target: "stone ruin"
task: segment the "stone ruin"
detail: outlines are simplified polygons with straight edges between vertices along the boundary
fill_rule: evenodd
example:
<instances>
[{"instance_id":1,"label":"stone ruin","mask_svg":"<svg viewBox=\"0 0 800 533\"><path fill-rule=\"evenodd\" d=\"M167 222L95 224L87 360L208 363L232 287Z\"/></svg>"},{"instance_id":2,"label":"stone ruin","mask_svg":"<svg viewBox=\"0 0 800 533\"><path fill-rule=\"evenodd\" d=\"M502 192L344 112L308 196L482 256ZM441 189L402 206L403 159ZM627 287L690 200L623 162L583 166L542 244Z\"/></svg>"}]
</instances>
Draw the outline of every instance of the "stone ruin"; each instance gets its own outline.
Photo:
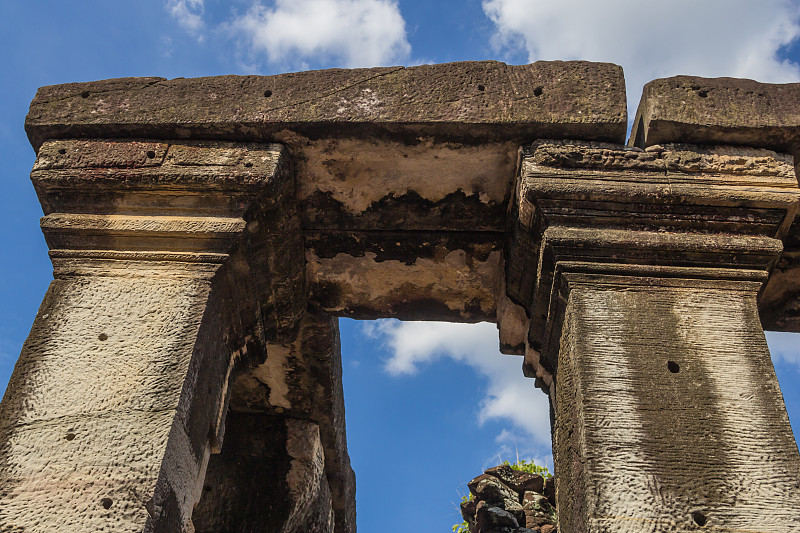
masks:
<instances>
[{"instance_id":1,"label":"stone ruin","mask_svg":"<svg viewBox=\"0 0 800 533\"><path fill-rule=\"evenodd\" d=\"M557 526L554 477L549 476L545 479L542 475L516 470L506 463L486 470L484 474L475 478L467 484L471 495L460 504L460 510L470 533L553 533Z\"/></svg>"},{"instance_id":2,"label":"stone ruin","mask_svg":"<svg viewBox=\"0 0 800 533\"><path fill-rule=\"evenodd\" d=\"M644 90L628 146L625 88L620 66L586 62L541 62L515 67L492 61L454 64L188 79L129 78L41 87L31 105L25 127L37 156L31 176L45 214L41 222L55 272L0 407L0 532L355 532L355 483L346 446L337 317L496 321L502 352L519 355L523 371L550 397L559 528L562 533L601 532L800 531L800 459L762 330L800 331L800 193L794 161L800 154L800 86L681 76L653 81Z\"/></svg>"}]
</instances>

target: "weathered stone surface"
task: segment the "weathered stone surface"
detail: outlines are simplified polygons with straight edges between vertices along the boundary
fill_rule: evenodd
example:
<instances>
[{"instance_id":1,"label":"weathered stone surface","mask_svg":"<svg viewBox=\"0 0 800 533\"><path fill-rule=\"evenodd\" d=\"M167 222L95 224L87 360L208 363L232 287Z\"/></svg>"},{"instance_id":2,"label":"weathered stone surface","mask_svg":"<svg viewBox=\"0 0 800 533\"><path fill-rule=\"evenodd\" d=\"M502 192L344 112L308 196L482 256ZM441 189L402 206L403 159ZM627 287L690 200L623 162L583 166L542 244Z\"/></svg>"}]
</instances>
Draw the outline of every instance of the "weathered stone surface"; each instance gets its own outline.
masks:
<instances>
[{"instance_id":1,"label":"weathered stone surface","mask_svg":"<svg viewBox=\"0 0 800 533\"><path fill-rule=\"evenodd\" d=\"M296 325L306 306L302 239L291 166L284 148L279 145L193 141L148 142L113 139L109 140L63 140L48 142L41 147L31 177L45 213L42 228L53 256L100 255L109 259L144 259L155 257L150 251L159 251L159 258L188 261L207 260L220 261L221 253L233 250L235 269L247 282L260 310L242 307L242 314L260 313L267 339L293 338ZM242 317L243 322L252 322L254 317Z\"/></svg>"},{"instance_id":2,"label":"weathered stone surface","mask_svg":"<svg viewBox=\"0 0 800 533\"><path fill-rule=\"evenodd\" d=\"M308 532L332 533L334 529L334 509L325 470L325 459L318 426L311 422L266 414L240 413L234 411L229 414L226 440L220 454L211 456L203 490L203 497L195 509L192 520L198 533L216 533L222 531L269 531L291 533Z\"/></svg>"},{"instance_id":3,"label":"weathered stone surface","mask_svg":"<svg viewBox=\"0 0 800 533\"><path fill-rule=\"evenodd\" d=\"M476 509L478 500L473 497L469 499L461 502L460 507L461 514L464 520L467 521L470 527L474 526Z\"/></svg>"},{"instance_id":4,"label":"weathered stone surface","mask_svg":"<svg viewBox=\"0 0 800 533\"><path fill-rule=\"evenodd\" d=\"M476 527L477 533L502 531L508 528L513 531L520 526L516 516L500 507L494 506L483 501L478 503L476 510Z\"/></svg>"},{"instance_id":5,"label":"weathered stone surface","mask_svg":"<svg viewBox=\"0 0 800 533\"><path fill-rule=\"evenodd\" d=\"M540 493L543 491L544 483L544 478L540 475L516 470L507 465L499 465L485 470L485 474L488 474L498 478L506 485L513 490L521 494L527 491L534 491Z\"/></svg>"},{"instance_id":6,"label":"weathered stone surface","mask_svg":"<svg viewBox=\"0 0 800 533\"><path fill-rule=\"evenodd\" d=\"M290 468L286 478L291 505L288 518L281 531L285 533L312 531L323 533L332 533L334 528L334 517L330 499L330 493L325 472L325 459L318 426L310 422L294 419L286 419L287 435L286 448L291 460Z\"/></svg>"},{"instance_id":7,"label":"weathered stone surface","mask_svg":"<svg viewBox=\"0 0 800 533\"><path fill-rule=\"evenodd\" d=\"M427 232L320 232L306 233L306 275L311 291L311 299L331 314L362 319L389 317L413 320L429 319L474 322L484 320L494 320L496 315L496 284L501 256L502 238L500 233Z\"/></svg>"},{"instance_id":8,"label":"weathered stone surface","mask_svg":"<svg viewBox=\"0 0 800 533\"><path fill-rule=\"evenodd\" d=\"M800 83L784 84L768 84L746 79L726 78L706 78L690 76L676 76L652 81L645 85L634 123L629 143L642 148L663 143L732 144L786 151L792 151L800 146Z\"/></svg>"},{"instance_id":9,"label":"weathered stone surface","mask_svg":"<svg viewBox=\"0 0 800 533\"><path fill-rule=\"evenodd\" d=\"M709 526L729 530L757 527L775 532L796 530L800 460L758 320L756 294L783 250L781 242L797 212L798 186L790 177L791 159L753 149L662 147L640 152L596 144L583 151L579 143L545 142L535 145L536 156L522 157L517 215L536 243L521 279L536 272L532 292L526 371L539 376L543 367L553 381L549 388L554 418L554 455L558 482L556 494L561 532L694 529L699 515ZM748 374L765 376L757 387L741 383ZM769 437L748 431L751 423L768 429ZM758 481L745 480L748 472L757 472ZM770 457L768 468L762 468L763 453ZM758 486L771 488L758 497Z\"/></svg>"},{"instance_id":10,"label":"weathered stone surface","mask_svg":"<svg viewBox=\"0 0 800 533\"><path fill-rule=\"evenodd\" d=\"M519 143L511 141L489 142L476 146L453 142L439 143L426 139L411 143L379 139L336 139L303 142L292 149L298 154L298 197L303 207L303 226L308 229L326 230L336 228L345 230L500 231L504 230L505 208L512 184Z\"/></svg>"},{"instance_id":11,"label":"weathered stone surface","mask_svg":"<svg viewBox=\"0 0 800 533\"><path fill-rule=\"evenodd\" d=\"M226 417L226 434L221 453L211 456L204 482L202 496L192 515L192 520L197 533L218 533L222 531L280 531L288 518L290 504L288 497L287 475L291 465L291 458L286 450L287 428L284 418L260 414L250 414L231 412Z\"/></svg>"},{"instance_id":12,"label":"weathered stone surface","mask_svg":"<svg viewBox=\"0 0 800 533\"><path fill-rule=\"evenodd\" d=\"M623 142L627 124L624 81L621 67L607 63L571 62L538 62L530 65L512 66L492 61L347 70L335 69L268 76L224 76L190 79L128 78L50 86L39 89L26 119L26 130L35 148L47 139L73 137L221 138L226 140L277 141L289 142L293 135L309 137L391 137L415 141L419 136L480 143L502 139L523 141L538 137L564 137Z\"/></svg>"},{"instance_id":13,"label":"weathered stone surface","mask_svg":"<svg viewBox=\"0 0 800 533\"><path fill-rule=\"evenodd\" d=\"M523 495L522 503L524 510L541 511L547 513L551 512L553 508L548 501L546 496L537 491L526 490Z\"/></svg>"},{"instance_id":14,"label":"weathered stone surface","mask_svg":"<svg viewBox=\"0 0 800 533\"><path fill-rule=\"evenodd\" d=\"M633 287L628 279L577 275L569 280L554 399L556 414L554 445L560 527L562 531L641 531L642 526L655 529L668 522L683 530L697 527L695 516L703 516L707 526L728 530L753 529L790 532L800 527L799 457L758 319L755 302L759 283L697 281L644 278ZM747 376L761 376L757 384Z\"/></svg>"}]
</instances>

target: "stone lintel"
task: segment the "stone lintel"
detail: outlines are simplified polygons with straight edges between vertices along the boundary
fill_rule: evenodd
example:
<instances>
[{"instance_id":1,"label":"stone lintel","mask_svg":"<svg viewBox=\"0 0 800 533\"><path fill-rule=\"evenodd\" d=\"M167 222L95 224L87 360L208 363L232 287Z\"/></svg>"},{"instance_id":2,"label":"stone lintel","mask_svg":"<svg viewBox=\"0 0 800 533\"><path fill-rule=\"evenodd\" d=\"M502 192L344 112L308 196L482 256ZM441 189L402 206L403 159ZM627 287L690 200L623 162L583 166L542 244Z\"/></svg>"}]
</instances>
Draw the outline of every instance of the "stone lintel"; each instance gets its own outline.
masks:
<instances>
[{"instance_id":1,"label":"stone lintel","mask_svg":"<svg viewBox=\"0 0 800 533\"><path fill-rule=\"evenodd\" d=\"M691 76L676 76L670 78L656 79L645 85L629 142L632 146L645 147L660 144L680 142L711 145L741 145L790 152L800 147L800 83L778 84L762 83L747 79L727 78L707 78Z\"/></svg>"},{"instance_id":2,"label":"stone lintel","mask_svg":"<svg viewBox=\"0 0 800 533\"><path fill-rule=\"evenodd\" d=\"M363 319L391 317L412 320L447 320L461 322L494 321L496 314L496 285L502 252L503 236L501 232L395 231L334 231L305 231L306 275L310 289L310 298L332 315Z\"/></svg>"},{"instance_id":3,"label":"stone lintel","mask_svg":"<svg viewBox=\"0 0 800 533\"><path fill-rule=\"evenodd\" d=\"M424 138L476 144L511 140L521 143L540 137L558 137L623 142L627 124L624 80L621 67L607 63L544 61L517 66L491 61L398 67L385 67L365 69L334 69L265 76L223 76L187 79L127 78L41 87L31 105L26 121L26 130L35 150L47 139L68 138L138 137L171 139L198 138L244 141L279 141L289 143L298 136L310 138L392 138L413 144Z\"/></svg>"}]
</instances>

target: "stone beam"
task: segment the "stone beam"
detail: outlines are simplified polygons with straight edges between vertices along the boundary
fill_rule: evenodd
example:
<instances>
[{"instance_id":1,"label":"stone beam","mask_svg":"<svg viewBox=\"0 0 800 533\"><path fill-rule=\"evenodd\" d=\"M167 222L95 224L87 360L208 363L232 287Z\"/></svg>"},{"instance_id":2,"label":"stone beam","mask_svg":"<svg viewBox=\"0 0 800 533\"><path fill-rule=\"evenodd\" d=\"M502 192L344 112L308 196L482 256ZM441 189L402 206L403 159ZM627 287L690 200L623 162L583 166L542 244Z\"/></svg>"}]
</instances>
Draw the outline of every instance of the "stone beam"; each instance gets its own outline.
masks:
<instances>
[{"instance_id":1,"label":"stone beam","mask_svg":"<svg viewBox=\"0 0 800 533\"><path fill-rule=\"evenodd\" d=\"M266 344L293 335L305 307L301 233L294 203L291 167L281 146L192 141L64 140L43 143L31 176L45 212L42 222L55 274L11 379L0 409L0 522L10 531L192 531L191 510L200 497L208 458L222 447L231 383L241 368L264 360Z\"/></svg>"},{"instance_id":2,"label":"stone beam","mask_svg":"<svg viewBox=\"0 0 800 533\"><path fill-rule=\"evenodd\" d=\"M721 531L795 531L800 524L800 458L758 318L757 296L782 251L781 241L797 211L800 193L791 173L791 158L764 150L723 147L666 146L649 152L593 143L542 140L523 152L515 211L518 223L509 258L509 277L519 281L521 301L530 317L524 367L549 393L554 416L553 441L560 528L564 533L619 531L683 531L706 527ZM528 233L530 246L518 247Z\"/></svg>"},{"instance_id":3,"label":"stone beam","mask_svg":"<svg viewBox=\"0 0 800 533\"><path fill-rule=\"evenodd\" d=\"M545 136L623 142L626 129L626 108L622 70L617 64L582 62L538 62L528 65L512 66L492 60L406 67L384 67L368 69L334 69L265 76L222 76L190 79L128 78L41 87L31 105L25 126L35 150L47 139L84 137L209 138L245 141L280 141L289 143L298 136L314 139L349 138L393 138L412 145L422 137L471 144L513 140L522 141Z\"/></svg>"}]
</instances>

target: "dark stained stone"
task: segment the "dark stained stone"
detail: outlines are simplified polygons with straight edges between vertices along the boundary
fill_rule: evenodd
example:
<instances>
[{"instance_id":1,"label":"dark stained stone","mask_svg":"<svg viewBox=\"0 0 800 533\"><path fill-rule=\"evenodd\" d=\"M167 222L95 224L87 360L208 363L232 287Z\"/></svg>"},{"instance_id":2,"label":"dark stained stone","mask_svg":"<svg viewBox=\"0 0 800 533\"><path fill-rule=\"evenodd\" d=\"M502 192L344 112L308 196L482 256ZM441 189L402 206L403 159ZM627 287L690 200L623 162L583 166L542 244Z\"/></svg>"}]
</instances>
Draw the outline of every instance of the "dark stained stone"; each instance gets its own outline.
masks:
<instances>
[{"instance_id":1,"label":"dark stained stone","mask_svg":"<svg viewBox=\"0 0 800 533\"><path fill-rule=\"evenodd\" d=\"M464 501L460 504L460 508L462 516L465 520L471 523L474 522L475 518L476 507L478 502L475 498L471 498L470 500Z\"/></svg>"},{"instance_id":2,"label":"dark stained stone","mask_svg":"<svg viewBox=\"0 0 800 533\"><path fill-rule=\"evenodd\" d=\"M627 123L624 80L621 67L608 63L544 61L516 66L493 61L362 69L334 69L265 76L224 76L184 79L126 78L40 87L26 117L26 130L35 149L46 139L76 137L208 138L234 140L296 140L298 135L310 138L343 137L388 137L416 143L421 136L448 140L482 143L493 140L530 140L543 137L623 142Z\"/></svg>"},{"instance_id":3,"label":"dark stained stone","mask_svg":"<svg viewBox=\"0 0 800 533\"><path fill-rule=\"evenodd\" d=\"M501 465L485 470L485 474L491 475L499 479L507 486L521 494L526 491L534 491L539 493L543 493L544 483L544 478L540 475L516 470L507 465Z\"/></svg>"},{"instance_id":4,"label":"dark stained stone","mask_svg":"<svg viewBox=\"0 0 800 533\"><path fill-rule=\"evenodd\" d=\"M502 508L490 505L482 501L477 505L476 518L477 532L486 532L495 531L501 528L511 528L515 529L519 527L519 522L515 516Z\"/></svg>"},{"instance_id":5,"label":"dark stained stone","mask_svg":"<svg viewBox=\"0 0 800 533\"><path fill-rule=\"evenodd\" d=\"M629 144L643 148L649 146L676 142L704 144L734 144L788 151L800 145L800 83L784 84L768 84L746 79L726 78L706 78L690 76L676 76L669 78L657 79L645 85L634 123Z\"/></svg>"}]
</instances>

